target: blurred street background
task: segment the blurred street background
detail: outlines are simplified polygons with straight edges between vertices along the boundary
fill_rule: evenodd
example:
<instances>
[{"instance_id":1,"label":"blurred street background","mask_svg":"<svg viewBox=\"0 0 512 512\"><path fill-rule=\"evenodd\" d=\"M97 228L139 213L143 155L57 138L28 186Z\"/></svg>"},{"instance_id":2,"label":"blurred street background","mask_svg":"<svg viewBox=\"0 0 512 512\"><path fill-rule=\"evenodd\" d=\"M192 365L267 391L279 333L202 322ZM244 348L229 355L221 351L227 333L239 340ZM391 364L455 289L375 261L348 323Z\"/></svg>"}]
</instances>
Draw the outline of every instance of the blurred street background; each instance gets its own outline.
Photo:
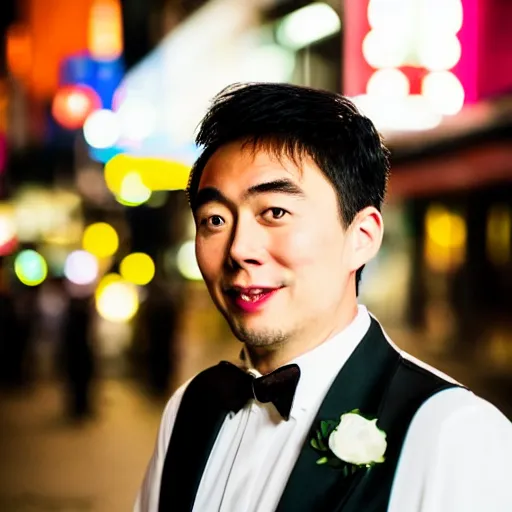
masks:
<instances>
[{"instance_id":1,"label":"blurred street background","mask_svg":"<svg viewBox=\"0 0 512 512\"><path fill-rule=\"evenodd\" d=\"M193 134L213 95L232 82L263 81L301 84L345 93L377 124L392 151L392 177L384 217L387 230L380 255L364 270L360 299L376 315L399 346L462 381L512 417L512 35L512 2L495 0L75 0L2 0L0 7L1 52L0 57L0 512L77 511L118 512L130 510L151 453L164 404L175 388L204 367L236 355L240 347L212 305L197 269L194 253L194 228L184 192L191 164L198 155Z\"/></svg>"}]
</instances>

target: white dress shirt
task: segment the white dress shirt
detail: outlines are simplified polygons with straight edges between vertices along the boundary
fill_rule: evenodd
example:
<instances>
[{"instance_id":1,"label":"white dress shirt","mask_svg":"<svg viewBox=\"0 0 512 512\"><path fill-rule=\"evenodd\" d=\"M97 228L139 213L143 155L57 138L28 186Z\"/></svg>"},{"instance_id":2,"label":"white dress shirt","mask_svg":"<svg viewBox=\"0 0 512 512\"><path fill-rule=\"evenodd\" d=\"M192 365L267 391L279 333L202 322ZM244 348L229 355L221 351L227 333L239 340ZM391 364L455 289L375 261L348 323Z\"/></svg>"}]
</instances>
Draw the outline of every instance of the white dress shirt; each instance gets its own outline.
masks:
<instances>
[{"instance_id":1,"label":"white dress shirt","mask_svg":"<svg viewBox=\"0 0 512 512\"><path fill-rule=\"evenodd\" d=\"M411 424L402 451L391 494L389 512L512 512L512 466L512 425L495 407L466 390L457 388L441 392L429 399L418 411ZM346 329L309 352L290 362L299 364L301 374L289 420L283 421L273 405L252 400L237 413L227 416L216 439L200 483L193 508L193 512L271 512L275 510L319 407L336 376L370 327L370 316L364 306L360 306L356 318ZM171 398L164 412L156 446L135 505L134 512L157 512L161 477L167 447L182 396L186 388L186 383Z\"/></svg>"}]
</instances>

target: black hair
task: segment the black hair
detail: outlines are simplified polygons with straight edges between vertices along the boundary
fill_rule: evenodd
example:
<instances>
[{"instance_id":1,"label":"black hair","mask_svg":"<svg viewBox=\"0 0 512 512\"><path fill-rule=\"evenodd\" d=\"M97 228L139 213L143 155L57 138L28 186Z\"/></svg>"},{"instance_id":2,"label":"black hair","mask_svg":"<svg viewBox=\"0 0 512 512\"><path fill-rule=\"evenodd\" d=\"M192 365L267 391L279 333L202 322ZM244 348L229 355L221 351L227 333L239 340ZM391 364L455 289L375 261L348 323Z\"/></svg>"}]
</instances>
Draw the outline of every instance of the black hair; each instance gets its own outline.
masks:
<instances>
[{"instance_id":1,"label":"black hair","mask_svg":"<svg viewBox=\"0 0 512 512\"><path fill-rule=\"evenodd\" d=\"M295 85L276 83L233 84L224 89L214 98L211 106L201 123L196 139L196 144L204 149L192 168L187 190L190 205L194 208L194 202L202 172L208 160L219 147L234 141L242 141L255 149L266 149L279 157L286 156L296 161L305 155L309 156L331 182L339 198L339 212L343 226L348 227L358 212L369 205L380 210L384 200L389 174L389 152L372 122L358 111L353 102L339 94ZM361 277L362 267L356 272L356 291Z\"/></svg>"}]
</instances>

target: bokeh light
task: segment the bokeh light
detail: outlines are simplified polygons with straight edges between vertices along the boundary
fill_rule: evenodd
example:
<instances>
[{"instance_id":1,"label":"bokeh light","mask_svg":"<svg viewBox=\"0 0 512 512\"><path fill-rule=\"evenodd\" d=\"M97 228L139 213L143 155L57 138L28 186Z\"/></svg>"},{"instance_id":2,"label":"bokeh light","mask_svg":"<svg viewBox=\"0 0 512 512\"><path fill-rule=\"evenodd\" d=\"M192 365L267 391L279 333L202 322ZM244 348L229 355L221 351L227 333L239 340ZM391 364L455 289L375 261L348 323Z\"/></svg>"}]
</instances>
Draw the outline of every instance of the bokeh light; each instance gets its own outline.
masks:
<instances>
[{"instance_id":1,"label":"bokeh light","mask_svg":"<svg viewBox=\"0 0 512 512\"><path fill-rule=\"evenodd\" d=\"M425 218L426 243L424 248L425 258L428 266L433 270L440 272L447 272L452 271L459 267L464 261L467 233L467 229L465 219L459 214L448 210L445 206L438 204L433 204L428 207Z\"/></svg>"},{"instance_id":2,"label":"bokeh light","mask_svg":"<svg viewBox=\"0 0 512 512\"><path fill-rule=\"evenodd\" d=\"M0 206L0 256L11 254L16 249L18 241L17 238L16 226L14 221L12 208Z\"/></svg>"},{"instance_id":3,"label":"bokeh light","mask_svg":"<svg viewBox=\"0 0 512 512\"><path fill-rule=\"evenodd\" d=\"M414 3L409 0L370 0L368 4L367 15L368 21L371 28L386 28L392 31L408 25L410 18L412 8L414 8Z\"/></svg>"},{"instance_id":4,"label":"bokeh light","mask_svg":"<svg viewBox=\"0 0 512 512\"><path fill-rule=\"evenodd\" d=\"M139 307L139 299L137 289L135 285L124 280L120 276L113 274L108 274L105 278L101 280L95 293L96 307L99 314L105 319L114 322L127 322L135 315Z\"/></svg>"},{"instance_id":5,"label":"bokeh light","mask_svg":"<svg viewBox=\"0 0 512 512\"><path fill-rule=\"evenodd\" d=\"M102 109L93 112L88 116L83 126L84 136L87 143L92 147L98 149L105 149L114 146L118 140L120 131L117 117L115 113L108 109Z\"/></svg>"},{"instance_id":6,"label":"bokeh light","mask_svg":"<svg viewBox=\"0 0 512 512\"><path fill-rule=\"evenodd\" d=\"M167 190L176 190L185 189L188 183L191 166L178 161L173 161L156 158L138 157L125 154L118 154L106 163L104 171L105 181L109 190L114 194L130 204L134 198L130 196L128 201L123 196L130 195L135 191L135 200L141 193L141 184L150 191ZM147 194L147 190L142 195ZM121 192L124 186L123 194Z\"/></svg>"},{"instance_id":7,"label":"bokeh light","mask_svg":"<svg viewBox=\"0 0 512 512\"><path fill-rule=\"evenodd\" d=\"M117 233L111 225L103 222L100 222L89 225L84 231L82 245L84 250L100 258L111 256L116 252L119 246L119 239Z\"/></svg>"},{"instance_id":8,"label":"bokeh light","mask_svg":"<svg viewBox=\"0 0 512 512\"><path fill-rule=\"evenodd\" d=\"M88 48L91 55L95 58L102 60L112 60L121 56L123 48L122 15L121 6L119 0L95 0L91 6L90 17L88 25Z\"/></svg>"},{"instance_id":9,"label":"bokeh light","mask_svg":"<svg viewBox=\"0 0 512 512\"><path fill-rule=\"evenodd\" d=\"M6 34L5 55L9 71L14 76L25 79L29 76L33 58L33 50L32 45L33 43L29 27L25 24L21 23L15 23L9 27Z\"/></svg>"},{"instance_id":10,"label":"bokeh light","mask_svg":"<svg viewBox=\"0 0 512 512\"><path fill-rule=\"evenodd\" d=\"M118 196L116 198L120 203L126 206L138 206L148 201L151 196L151 191L143 182L139 173L134 171L129 173L124 176Z\"/></svg>"},{"instance_id":11,"label":"bokeh light","mask_svg":"<svg viewBox=\"0 0 512 512\"><path fill-rule=\"evenodd\" d=\"M445 247L458 247L464 244L466 239L466 228L464 220L461 216L453 213L444 207L439 205L432 205L428 210L426 216L426 228L427 236L433 240L438 245Z\"/></svg>"},{"instance_id":12,"label":"bokeh light","mask_svg":"<svg viewBox=\"0 0 512 512\"><path fill-rule=\"evenodd\" d=\"M178 251L176 263L177 263L177 267L182 276L190 280L201 280L203 279L198 265L195 253L195 243L192 239L188 241L184 242Z\"/></svg>"},{"instance_id":13,"label":"bokeh light","mask_svg":"<svg viewBox=\"0 0 512 512\"><path fill-rule=\"evenodd\" d=\"M82 127L85 121L90 114L101 107L101 100L95 91L89 87L82 85L71 85L61 87L57 92L54 97L52 105L52 115L61 126L70 130L74 130Z\"/></svg>"},{"instance_id":14,"label":"bokeh light","mask_svg":"<svg viewBox=\"0 0 512 512\"><path fill-rule=\"evenodd\" d=\"M371 67L378 68L399 67L405 62L409 51L407 34L400 30L382 29L374 29L367 33L363 41L362 49L364 58Z\"/></svg>"},{"instance_id":15,"label":"bokeh light","mask_svg":"<svg viewBox=\"0 0 512 512\"><path fill-rule=\"evenodd\" d=\"M42 283L48 275L48 267L44 258L37 252L33 250L24 250L17 255L14 262L14 266L15 274L22 283L28 286L36 286Z\"/></svg>"},{"instance_id":16,"label":"bokeh light","mask_svg":"<svg viewBox=\"0 0 512 512\"><path fill-rule=\"evenodd\" d=\"M398 97L406 97L410 91L410 84L406 75L401 71L395 68L390 68L386 69L381 69L374 72L368 81L367 86L367 94L381 98Z\"/></svg>"},{"instance_id":17,"label":"bokeh light","mask_svg":"<svg viewBox=\"0 0 512 512\"><path fill-rule=\"evenodd\" d=\"M340 30L341 24L340 18L334 9L326 3L322 2L315 2L293 12L285 17L278 26L276 36L279 43L284 46L297 50L334 34Z\"/></svg>"},{"instance_id":18,"label":"bokeh light","mask_svg":"<svg viewBox=\"0 0 512 512\"><path fill-rule=\"evenodd\" d=\"M436 71L448 70L454 67L460 60L462 52L460 41L455 34L443 34L434 33L430 34L426 34L419 40L418 57L422 66L429 70Z\"/></svg>"},{"instance_id":19,"label":"bokeh light","mask_svg":"<svg viewBox=\"0 0 512 512\"><path fill-rule=\"evenodd\" d=\"M422 28L438 34L447 33L456 34L461 29L463 22L463 6L461 0L422 0L419 4L419 16L422 21ZM411 4L415 3L405 0Z\"/></svg>"},{"instance_id":20,"label":"bokeh light","mask_svg":"<svg viewBox=\"0 0 512 512\"><path fill-rule=\"evenodd\" d=\"M113 283L119 282L123 281L122 277L117 273L112 272L104 275L99 282L96 288L96 295L99 295L105 287Z\"/></svg>"},{"instance_id":21,"label":"bokeh light","mask_svg":"<svg viewBox=\"0 0 512 512\"><path fill-rule=\"evenodd\" d=\"M437 112L444 115L455 115L463 108L465 94L464 89L458 78L452 73L448 71L430 72L424 78L422 82L422 94L428 101L433 109Z\"/></svg>"},{"instance_id":22,"label":"bokeh light","mask_svg":"<svg viewBox=\"0 0 512 512\"><path fill-rule=\"evenodd\" d=\"M65 262L64 270L64 274L68 280L75 284L82 285L86 285L90 284L96 280L98 276L98 262L95 256L87 251L77 250L69 254Z\"/></svg>"},{"instance_id":23,"label":"bokeh light","mask_svg":"<svg viewBox=\"0 0 512 512\"><path fill-rule=\"evenodd\" d=\"M133 253L126 256L120 263L120 275L126 280L132 283L143 286L149 283L153 278L155 274L155 265L150 256L144 253Z\"/></svg>"}]
</instances>

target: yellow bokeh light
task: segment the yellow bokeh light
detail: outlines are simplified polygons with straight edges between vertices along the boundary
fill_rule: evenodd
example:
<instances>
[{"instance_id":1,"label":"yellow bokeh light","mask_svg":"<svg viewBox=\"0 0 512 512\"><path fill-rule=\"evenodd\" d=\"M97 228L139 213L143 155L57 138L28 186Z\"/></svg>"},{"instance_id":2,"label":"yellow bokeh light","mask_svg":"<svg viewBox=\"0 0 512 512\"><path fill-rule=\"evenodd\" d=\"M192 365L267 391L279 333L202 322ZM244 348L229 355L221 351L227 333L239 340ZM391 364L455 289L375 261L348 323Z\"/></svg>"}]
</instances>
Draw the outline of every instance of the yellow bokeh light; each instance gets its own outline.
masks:
<instances>
[{"instance_id":1,"label":"yellow bokeh light","mask_svg":"<svg viewBox=\"0 0 512 512\"><path fill-rule=\"evenodd\" d=\"M465 255L467 231L465 221L463 217L450 211L441 205L431 205L428 210L425 219L426 236L425 249L425 256L428 266L435 271L445 272L454 270L464 261Z\"/></svg>"},{"instance_id":2,"label":"yellow bokeh light","mask_svg":"<svg viewBox=\"0 0 512 512\"><path fill-rule=\"evenodd\" d=\"M146 285L152 280L155 274L155 266L151 257L144 253L133 253L126 256L120 263L120 272L122 277L128 281L137 285Z\"/></svg>"},{"instance_id":3,"label":"yellow bokeh light","mask_svg":"<svg viewBox=\"0 0 512 512\"><path fill-rule=\"evenodd\" d=\"M108 274L100 283L95 293L96 307L99 314L105 319L114 322L127 322L135 315L139 307L139 299L137 290L134 284L124 281L121 277L114 274Z\"/></svg>"},{"instance_id":4,"label":"yellow bokeh light","mask_svg":"<svg viewBox=\"0 0 512 512\"><path fill-rule=\"evenodd\" d=\"M428 237L438 245L444 247L458 248L464 245L466 240L466 226L463 218L459 215L450 212L442 206L438 205L433 205L428 211L426 217L426 229Z\"/></svg>"},{"instance_id":5,"label":"yellow bokeh light","mask_svg":"<svg viewBox=\"0 0 512 512\"><path fill-rule=\"evenodd\" d=\"M91 224L84 231L82 244L83 249L100 258L104 258L113 255L117 250L119 246L119 239L117 234L113 227L106 223L101 222L99 223Z\"/></svg>"},{"instance_id":6,"label":"yellow bokeh light","mask_svg":"<svg viewBox=\"0 0 512 512\"><path fill-rule=\"evenodd\" d=\"M112 193L117 196L121 196L123 187L127 188L125 180L126 176L136 174L140 180L140 185L142 185L151 191L174 190L186 189L190 172L190 166L180 162L160 159L155 158L137 157L125 154L119 154L109 160L105 166L104 176L107 186Z\"/></svg>"},{"instance_id":7,"label":"yellow bokeh light","mask_svg":"<svg viewBox=\"0 0 512 512\"><path fill-rule=\"evenodd\" d=\"M143 182L138 172L130 172L125 175L122 181L119 196L115 198L122 204L126 206L138 206L148 201L151 196L151 191Z\"/></svg>"},{"instance_id":8,"label":"yellow bokeh light","mask_svg":"<svg viewBox=\"0 0 512 512\"><path fill-rule=\"evenodd\" d=\"M100 295L105 287L113 283L119 282L123 280L121 276L119 274L115 273L111 273L104 275L99 282L96 288L96 292L95 293L97 298Z\"/></svg>"}]
</instances>

